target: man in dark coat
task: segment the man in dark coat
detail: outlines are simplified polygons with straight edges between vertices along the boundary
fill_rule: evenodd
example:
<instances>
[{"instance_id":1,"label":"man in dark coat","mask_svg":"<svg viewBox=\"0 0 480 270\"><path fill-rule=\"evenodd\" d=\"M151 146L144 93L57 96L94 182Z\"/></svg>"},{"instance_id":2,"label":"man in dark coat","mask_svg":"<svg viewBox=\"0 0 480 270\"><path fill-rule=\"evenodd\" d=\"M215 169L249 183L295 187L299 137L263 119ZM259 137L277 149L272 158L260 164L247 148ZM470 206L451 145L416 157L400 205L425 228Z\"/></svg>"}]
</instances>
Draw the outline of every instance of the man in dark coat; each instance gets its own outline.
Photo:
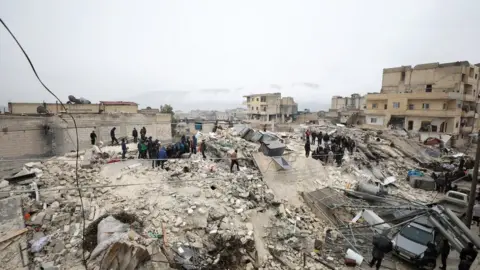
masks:
<instances>
[{"instance_id":1,"label":"man in dark coat","mask_svg":"<svg viewBox=\"0 0 480 270\"><path fill-rule=\"evenodd\" d=\"M307 138L304 148L305 148L305 154L308 159L310 152L311 149L310 142Z\"/></svg>"},{"instance_id":2,"label":"man in dark coat","mask_svg":"<svg viewBox=\"0 0 480 270\"><path fill-rule=\"evenodd\" d=\"M370 267L373 267L375 265L377 270L379 270L383 259L385 254L389 252L393 249L393 245L389 239L384 235L378 235L373 237L373 242L372 259L369 264Z\"/></svg>"},{"instance_id":3,"label":"man in dark coat","mask_svg":"<svg viewBox=\"0 0 480 270\"><path fill-rule=\"evenodd\" d=\"M446 269L447 264L446 263L451 248L449 244L448 239L444 239L440 250L442 266L441 265L440 269Z\"/></svg>"},{"instance_id":4,"label":"man in dark coat","mask_svg":"<svg viewBox=\"0 0 480 270\"><path fill-rule=\"evenodd\" d=\"M135 127L132 132L132 135L134 139L134 143L137 143L138 137L138 132Z\"/></svg>"},{"instance_id":5,"label":"man in dark coat","mask_svg":"<svg viewBox=\"0 0 480 270\"><path fill-rule=\"evenodd\" d=\"M95 133L95 131L92 131L90 135L91 140L91 144L94 145L95 145L96 140L97 136Z\"/></svg>"},{"instance_id":6,"label":"man in dark coat","mask_svg":"<svg viewBox=\"0 0 480 270\"><path fill-rule=\"evenodd\" d=\"M112 145L114 145L114 141L118 146L119 143L115 135L116 126L115 128L114 126L111 130L110 134L112 142Z\"/></svg>"}]
</instances>

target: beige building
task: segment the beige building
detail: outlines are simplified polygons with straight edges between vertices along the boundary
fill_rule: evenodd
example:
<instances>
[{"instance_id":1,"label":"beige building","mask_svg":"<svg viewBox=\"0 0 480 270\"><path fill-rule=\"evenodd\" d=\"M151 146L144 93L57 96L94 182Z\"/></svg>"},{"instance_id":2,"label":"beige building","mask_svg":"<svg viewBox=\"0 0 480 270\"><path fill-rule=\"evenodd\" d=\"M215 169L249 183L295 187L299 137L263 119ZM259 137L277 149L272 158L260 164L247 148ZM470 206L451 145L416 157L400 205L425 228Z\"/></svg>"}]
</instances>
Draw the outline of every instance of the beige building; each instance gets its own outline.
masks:
<instances>
[{"instance_id":1,"label":"beige building","mask_svg":"<svg viewBox=\"0 0 480 270\"><path fill-rule=\"evenodd\" d=\"M363 124L365 121L364 113L363 113L366 108L366 97L355 93L349 97L335 96L332 97L331 104L329 111L326 115L327 117L335 119L344 124Z\"/></svg>"},{"instance_id":2,"label":"beige building","mask_svg":"<svg viewBox=\"0 0 480 270\"><path fill-rule=\"evenodd\" d=\"M281 93L266 93L264 94L256 94L244 96L247 99L242 103L247 106L247 115L248 119L253 119L263 121L284 122L292 118L296 114L298 110L298 105L292 97L281 97Z\"/></svg>"},{"instance_id":3,"label":"beige building","mask_svg":"<svg viewBox=\"0 0 480 270\"><path fill-rule=\"evenodd\" d=\"M38 109L39 107L43 107L47 112L52 114L65 113L66 111L70 113L83 113L92 114L105 112L108 113L114 112L133 113L138 113L138 104L133 102L113 101L102 101L98 104L72 104L64 103L65 109L63 107L60 103L20 103L12 102L8 103L9 113L14 114L26 114L30 115L39 114Z\"/></svg>"},{"instance_id":4,"label":"beige building","mask_svg":"<svg viewBox=\"0 0 480 270\"><path fill-rule=\"evenodd\" d=\"M366 95L366 124L385 126L392 125L404 128L409 131L419 132L444 133L453 135L470 133L476 128L475 123L478 118L477 112L479 81L479 65L472 65L466 61L461 62L420 64L414 67L408 66L393 68L387 68L383 70L382 88L380 93Z\"/></svg>"}]
</instances>

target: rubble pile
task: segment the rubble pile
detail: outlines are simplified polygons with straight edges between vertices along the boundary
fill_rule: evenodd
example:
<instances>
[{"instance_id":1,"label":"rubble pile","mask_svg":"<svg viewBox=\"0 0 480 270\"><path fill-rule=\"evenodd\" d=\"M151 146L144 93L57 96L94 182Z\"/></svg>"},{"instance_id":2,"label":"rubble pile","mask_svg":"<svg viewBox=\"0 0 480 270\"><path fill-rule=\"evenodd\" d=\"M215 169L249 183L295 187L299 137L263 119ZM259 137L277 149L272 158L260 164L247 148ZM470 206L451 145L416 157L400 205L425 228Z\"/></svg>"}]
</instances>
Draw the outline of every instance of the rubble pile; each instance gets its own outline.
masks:
<instances>
[{"instance_id":1,"label":"rubble pile","mask_svg":"<svg viewBox=\"0 0 480 270\"><path fill-rule=\"evenodd\" d=\"M203 159L200 153L187 159L170 159L164 164L165 169L152 168L151 161L137 159L137 146L130 145L126 161L120 161L120 146L95 147L81 153L80 161L82 165L78 170L79 183L82 187L82 202L76 188L75 153L43 161L25 164L25 174L34 176L21 183L4 181L0 182L0 194L19 193L24 194L24 209L26 223L29 227L31 262L46 269L74 269L81 266L84 250L89 266L93 269L110 269L130 264L140 269L167 269L173 267L180 269L298 269L329 269L315 260L303 258L305 253L333 267L340 267L343 263L340 258L314 253L316 242L321 243L332 225L329 221L318 217L306 206L294 206L287 201L278 199L264 181L253 160L253 154L259 151L259 145L240 138L233 129L218 129L204 137L207 145L207 159ZM326 171L325 175L312 173L316 185L313 189L328 186L343 188L348 184L363 182L375 182L383 184L388 177L404 179L410 169L416 169L435 160L424 151L425 147L407 138L386 132L382 134L352 128L328 127L329 132L346 135L355 140L357 147L353 154L346 153L342 166L325 165L318 160L318 167ZM304 160L302 133L280 133L289 151L287 155ZM405 181L393 181L397 188L391 191L412 199L432 199L432 193L411 188ZM229 152L237 151L241 171L230 172ZM85 241L82 243L83 221L85 221ZM41 191L35 194L33 182ZM294 172L291 177L298 177L300 172ZM293 168L300 171L304 168Z\"/></svg>"}]
</instances>

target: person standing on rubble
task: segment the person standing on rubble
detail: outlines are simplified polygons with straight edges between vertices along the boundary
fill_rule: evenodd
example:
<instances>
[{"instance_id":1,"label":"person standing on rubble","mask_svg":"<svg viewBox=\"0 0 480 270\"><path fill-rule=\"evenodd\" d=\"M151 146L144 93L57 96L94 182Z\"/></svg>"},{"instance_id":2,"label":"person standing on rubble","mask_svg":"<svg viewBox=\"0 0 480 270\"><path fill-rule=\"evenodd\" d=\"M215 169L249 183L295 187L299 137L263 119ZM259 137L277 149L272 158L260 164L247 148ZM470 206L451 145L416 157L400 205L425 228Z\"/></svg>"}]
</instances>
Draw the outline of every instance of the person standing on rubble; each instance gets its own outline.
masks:
<instances>
[{"instance_id":1,"label":"person standing on rubble","mask_svg":"<svg viewBox=\"0 0 480 270\"><path fill-rule=\"evenodd\" d=\"M237 149L235 149L235 151L230 155L231 161L230 168L230 172L233 173L233 166L236 165L237 169L237 171L240 171L239 166L238 160L237 157Z\"/></svg>"},{"instance_id":2,"label":"person standing on rubble","mask_svg":"<svg viewBox=\"0 0 480 270\"><path fill-rule=\"evenodd\" d=\"M132 130L132 135L134 139L134 143L137 143L138 137L138 132L134 126L133 132Z\"/></svg>"},{"instance_id":3,"label":"person standing on rubble","mask_svg":"<svg viewBox=\"0 0 480 270\"><path fill-rule=\"evenodd\" d=\"M167 152L167 150L162 146L159 151L158 154L158 161L160 162L161 168L162 169L164 169L164 165L168 157Z\"/></svg>"},{"instance_id":4,"label":"person standing on rubble","mask_svg":"<svg viewBox=\"0 0 480 270\"><path fill-rule=\"evenodd\" d=\"M151 135L147 140L147 150L148 158L151 159L155 159L156 157L156 155L152 155L153 153L153 149L154 147Z\"/></svg>"},{"instance_id":5,"label":"person standing on rubble","mask_svg":"<svg viewBox=\"0 0 480 270\"><path fill-rule=\"evenodd\" d=\"M327 144L330 138L329 137L328 133L326 132L323 137L323 142L324 140L325 144Z\"/></svg>"},{"instance_id":6,"label":"person standing on rubble","mask_svg":"<svg viewBox=\"0 0 480 270\"><path fill-rule=\"evenodd\" d=\"M121 149L122 147L122 159L123 161L126 157L126 153L128 148L127 149L126 143L124 138L122 138Z\"/></svg>"},{"instance_id":7,"label":"person standing on rubble","mask_svg":"<svg viewBox=\"0 0 480 270\"><path fill-rule=\"evenodd\" d=\"M369 264L370 267L373 267L375 265L376 269L379 270L383 259L385 254L390 252L393 248L393 246L392 242L388 239L386 235L382 234L383 235L378 235L374 236L373 241L372 259Z\"/></svg>"},{"instance_id":8,"label":"person standing on rubble","mask_svg":"<svg viewBox=\"0 0 480 270\"><path fill-rule=\"evenodd\" d=\"M308 159L310 152L310 149L311 151L310 141L311 140L307 139L304 147L305 149L305 154Z\"/></svg>"},{"instance_id":9,"label":"person standing on rubble","mask_svg":"<svg viewBox=\"0 0 480 270\"><path fill-rule=\"evenodd\" d=\"M144 127L142 127L140 131L141 139L144 140L146 136L146 128Z\"/></svg>"},{"instance_id":10,"label":"person standing on rubble","mask_svg":"<svg viewBox=\"0 0 480 270\"><path fill-rule=\"evenodd\" d=\"M344 153L344 148L342 147L341 146L339 150L336 154L336 161L338 166L341 166L342 164Z\"/></svg>"},{"instance_id":11,"label":"person standing on rubble","mask_svg":"<svg viewBox=\"0 0 480 270\"><path fill-rule=\"evenodd\" d=\"M114 145L114 141L118 146L119 143L115 135L115 133L116 127L113 127L110 132L111 139L112 141L112 145Z\"/></svg>"},{"instance_id":12,"label":"person standing on rubble","mask_svg":"<svg viewBox=\"0 0 480 270\"><path fill-rule=\"evenodd\" d=\"M472 242L469 242L467 246L461 250L459 258L461 259L459 266L459 270L460 268L461 264L464 268L461 269L469 269L476 257L478 252L475 250L474 245ZM464 267L469 266L466 268Z\"/></svg>"},{"instance_id":13,"label":"person standing on rubble","mask_svg":"<svg viewBox=\"0 0 480 270\"><path fill-rule=\"evenodd\" d=\"M327 162L325 163L332 165L333 165L334 161L334 152L330 149L328 152Z\"/></svg>"},{"instance_id":14,"label":"person standing on rubble","mask_svg":"<svg viewBox=\"0 0 480 270\"><path fill-rule=\"evenodd\" d=\"M200 145L200 150L202 154L202 156L205 160L206 159L205 150L206 150L206 146L205 139L202 139L202 141Z\"/></svg>"},{"instance_id":15,"label":"person standing on rubble","mask_svg":"<svg viewBox=\"0 0 480 270\"><path fill-rule=\"evenodd\" d=\"M310 142L310 131L308 128L305 133L305 135L306 141Z\"/></svg>"},{"instance_id":16,"label":"person standing on rubble","mask_svg":"<svg viewBox=\"0 0 480 270\"><path fill-rule=\"evenodd\" d=\"M145 140L141 140L140 147L141 157L142 159L146 159L147 157L147 142L146 144Z\"/></svg>"},{"instance_id":17,"label":"person standing on rubble","mask_svg":"<svg viewBox=\"0 0 480 270\"><path fill-rule=\"evenodd\" d=\"M439 268L445 270L447 265L446 262L451 249L450 245L448 241L448 239L444 239L442 243L442 245L440 249L441 258L442 266Z\"/></svg>"},{"instance_id":18,"label":"person standing on rubble","mask_svg":"<svg viewBox=\"0 0 480 270\"><path fill-rule=\"evenodd\" d=\"M95 131L93 130L90 135L91 140L91 144L94 145L95 145L96 140L97 136L95 133Z\"/></svg>"},{"instance_id":19,"label":"person standing on rubble","mask_svg":"<svg viewBox=\"0 0 480 270\"><path fill-rule=\"evenodd\" d=\"M317 134L315 130L313 130L311 134L312 139L312 143L310 144L315 145L316 137L317 139Z\"/></svg>"},{"instance_id":20,"label":"person standing on rubble","mask_svg":"<svg viewBox=\"0 0 480 270\"><path fill-rule=\"evenodd\" d=\"M193 136L192 134L192 142L191 146L192 150L192 153L195 154L197 153L197 139L194 134Z\"/></svg>"},{"instance_id":21,"label":"person standing on rubble","mask_svg":"<svg viewBox=\"0 0 480 270\"><path fill-rule=\"evenodd\" d=\"M150 158L152 159L152 169L154 169L156 164L157 167L159 163L157 159L159 150L157 141L152 143L151 150L149 154L150 154Z\"/></svg>"}]
</instances>

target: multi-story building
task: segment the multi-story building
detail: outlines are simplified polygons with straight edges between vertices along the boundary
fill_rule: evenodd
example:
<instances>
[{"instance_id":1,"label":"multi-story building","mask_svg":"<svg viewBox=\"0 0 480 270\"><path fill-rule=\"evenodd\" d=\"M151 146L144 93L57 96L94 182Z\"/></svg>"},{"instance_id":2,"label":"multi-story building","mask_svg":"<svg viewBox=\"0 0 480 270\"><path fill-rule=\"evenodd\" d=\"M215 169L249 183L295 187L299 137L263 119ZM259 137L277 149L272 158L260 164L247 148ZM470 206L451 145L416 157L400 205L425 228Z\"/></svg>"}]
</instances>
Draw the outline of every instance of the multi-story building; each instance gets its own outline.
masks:
<instances>
[{"instance_id":1,"label":"multi-story building","mask_svg":"<svg viewBox=\"0 0 480 270\"><path fill-rule=\"evenodd\" d=\"M331 106L328 113L327 112L327 117L332 118L337 120L341 123L348 124L363 124L365 119L363 112L366 107L366 101L365 97L355 93L348 97L337 96L333 96L331 102Z\"/></svg>"},{"instance_id":2,"label":"multi-story building","mask_svg":"<svg viewBox=\"0 0 480 270\"><path fill-rule=\"evenodd\" d=\"M298 109L298 105L292 97L281 97L281 93L266 93L262 94L255 94L244 96L247 99L242 103L247 106L247 113L248 119L253 119L263 121L285 122L297 114Z\"/></svg>"},{"instance_id":3,"label":"multi-story building","mask_svg":"<svg viewBox=\"0 0 480 270\"><path fill-rule=\"evenodd\" d=\"M458 134L471 133L474 128L476 119L478 119L477 108L479 93L479 73L480 65L471 65L468 61L449 63L433 63L416 65L415 67L407 66L392 68L387 68L383 70L382 88L380 93L368 94L366 98L367 107L365 112L367 124L384 126L391 125L402 127L409 131L447 133L453 135Z\"/></svg>"}]
</instances>

